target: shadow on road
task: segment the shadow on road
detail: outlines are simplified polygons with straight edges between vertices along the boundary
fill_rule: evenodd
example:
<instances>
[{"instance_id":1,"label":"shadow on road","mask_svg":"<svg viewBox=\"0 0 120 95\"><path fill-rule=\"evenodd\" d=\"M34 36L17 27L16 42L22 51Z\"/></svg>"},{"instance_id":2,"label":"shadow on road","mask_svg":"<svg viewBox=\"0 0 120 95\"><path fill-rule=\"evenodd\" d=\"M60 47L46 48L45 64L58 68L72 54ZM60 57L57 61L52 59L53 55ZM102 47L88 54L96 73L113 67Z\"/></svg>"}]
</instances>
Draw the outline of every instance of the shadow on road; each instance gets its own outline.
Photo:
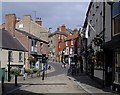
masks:
<instances>
[{"instance_id":1,"label":"shadow on road","mask_svg":"<svg viewBox=\"0 0 120 95\"><path fill-rule=\"evenodd\" d=\"M107 88L103 88L103 86L96 82L87 75L85 73L81 73L80 71L77 72L72 74L72 73L69 72L69 68L68 71L67 76L74 78L74 81L80 82L82 84L89 85L89 86L97 88L103 90L103 91L113 93L109 95L117 94L118 94L118 93L111 90Z\"/></svg>"}]
</instances>

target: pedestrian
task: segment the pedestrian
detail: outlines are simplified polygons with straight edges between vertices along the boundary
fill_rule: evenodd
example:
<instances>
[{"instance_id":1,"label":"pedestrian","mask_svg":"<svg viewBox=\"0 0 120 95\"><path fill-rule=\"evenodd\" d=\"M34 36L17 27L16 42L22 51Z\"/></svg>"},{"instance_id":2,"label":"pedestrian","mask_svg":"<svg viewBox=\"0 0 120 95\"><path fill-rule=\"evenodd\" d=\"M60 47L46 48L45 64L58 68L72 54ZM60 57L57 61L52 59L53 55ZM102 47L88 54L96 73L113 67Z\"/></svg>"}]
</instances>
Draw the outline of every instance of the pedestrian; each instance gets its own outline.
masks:
<instances>
[{"instance_id":1,"label":"pedestrian","mask_svg":"<svg viewBox=\"0 0 120 95\"><path fill-rule=\"evenodd\" d=\"M24 72L23 79L24 81L26 78L26 74Z\"/></svg>"},{"instance_id":2,"label":"pedestrian","mask_svg":"<svg viewBox=\"0 0 120 95\"><path fill-rule=\"evenodd\" d=\"M65 68L65 62L63 57L61 58L62 66L63 67Z\"/></svg>"},{"instance_id":3,"label":"pedestrian","mask_svg":"<svg viewBox=\"0 0 120 95\"><path fill-rule=\"evenodd\" d=\"M48 57L46 57L46 71L48 68Z\"/></svg>"}]
</instances>

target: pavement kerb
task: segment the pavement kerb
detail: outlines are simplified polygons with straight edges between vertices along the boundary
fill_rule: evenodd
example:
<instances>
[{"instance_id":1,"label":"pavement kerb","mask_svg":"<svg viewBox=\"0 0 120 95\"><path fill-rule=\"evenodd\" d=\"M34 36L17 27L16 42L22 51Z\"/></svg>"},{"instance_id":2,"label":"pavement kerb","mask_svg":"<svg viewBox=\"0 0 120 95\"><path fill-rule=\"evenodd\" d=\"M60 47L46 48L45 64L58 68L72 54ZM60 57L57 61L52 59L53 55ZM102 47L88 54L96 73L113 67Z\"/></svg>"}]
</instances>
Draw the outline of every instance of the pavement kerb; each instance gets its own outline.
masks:
<instances>
[{"instance_id":1,"label":"pavement kerb","mask_svg":"<svg viewBox=\"0 0 120 95\"><path fill-rule=\"evenodd\" d=\"M75 81L76 79L72 77L68 76L67 77L73 81L75 84L76 82L76 85L80 87L85 91L88 93L93 93L85 87L83 86L82 85L79 81Z\"/></svg>"},{"instance_id":2,"label":"pavement kerb","mask_svg":"<svg viewBox=\"0 0 120 95\"><path fill-rule=\"evenodd\" d=\"M29 86L27 85L22 85L24 86L17 87L5 93L9 94L15 91L24 87ZM55 70L51 65L51 69L47 71L47 74L55 71ZM24 81L23 78L24 77L18 77L18 82L20 82ZM11 81L11 82L4 81L4 83L14 83L14 77ZM26 81L28 79L33 79L28 77L27 77Z\"/></svg>"}]
</instances>

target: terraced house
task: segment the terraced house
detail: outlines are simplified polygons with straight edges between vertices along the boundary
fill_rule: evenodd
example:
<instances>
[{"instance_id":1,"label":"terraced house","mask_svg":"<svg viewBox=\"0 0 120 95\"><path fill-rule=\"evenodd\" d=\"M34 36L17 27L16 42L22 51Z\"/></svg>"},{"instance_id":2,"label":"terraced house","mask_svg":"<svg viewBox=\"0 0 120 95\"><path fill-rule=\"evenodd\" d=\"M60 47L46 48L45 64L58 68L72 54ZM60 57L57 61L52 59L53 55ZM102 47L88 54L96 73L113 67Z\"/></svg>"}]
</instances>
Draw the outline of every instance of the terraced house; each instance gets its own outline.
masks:
<instances>
[{"instance_id":1,"label":"terraced house","mask_svg":"<svg viewBox=\"0 0 120 95\"><path fill-rule=\"evenodd\" d=\"M25 59L29 61L25 64L26 69L27 68L33 68L37 66L38 69L39 67L41 56L43 54L49 55L48 54L48 40L47 42L48 38L47 33L48 33L47 29L45 29L42 25L41 27L42 23L41 19L38 18L37 17L35 22L33 21L30 15L25 15L21 20L17 18L15 14L6 14L5 19L5 30L7 31L15 38L21 43L28 52L28 58Z\"/></svg>"},{"instance_id":2,"label":"terraced house","mask_svg":"<svg viewBox=\"0 0 120 95\"><path fill-rule=\"evenodd\" d=\"M16 68L21 68L19 69L23 68L23 67L27 62L26 58L28 58L28 53L27 49L25 49L21 43L15 38L13 38L11 34L7 31L3 29L0 30L0 31L2 34L2 39L1 52L1 56L2 54L1 59L1 67L3 70L3 76L5 80L8 79L7 74L8 70L8 66L9 64L11 68L11 69L15 67ZM10 57L10 61L9 60ZM8 63L10 62L10 64Z\"/></svg>"}]
</instances>

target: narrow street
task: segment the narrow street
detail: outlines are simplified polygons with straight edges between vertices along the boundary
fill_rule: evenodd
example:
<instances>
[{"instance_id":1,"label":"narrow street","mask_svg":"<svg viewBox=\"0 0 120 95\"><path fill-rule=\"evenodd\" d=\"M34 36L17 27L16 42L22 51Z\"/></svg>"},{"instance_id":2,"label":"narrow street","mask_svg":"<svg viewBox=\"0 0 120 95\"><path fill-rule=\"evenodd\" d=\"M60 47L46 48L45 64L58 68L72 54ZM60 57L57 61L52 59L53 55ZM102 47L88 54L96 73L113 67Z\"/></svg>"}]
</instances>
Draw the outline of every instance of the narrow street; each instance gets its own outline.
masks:
<instances>
[{"instance_id":1,"label":"narrow street","mask_svg":"<svg viewBox=\"0 0 120 95\"><path fill-rule=\"evenodd\" d=\"M10 95L18 95L16 94L23 95L27 95L25 94L30 95L37 94L44 95L52 93L63 93L61 94L65 93L65 95L72 93L70 94L73 95L71 94L76 94L80 95L82 94L84 95L86 93L88 95L94 94L96 95L96 93L104 93L108 94L113 95L113 93L111 93L108 91L103 91L100 87L99 89L99 85L96 84L89 79L88 78L87 76L83 75L82 74L80 79L80 76L75 76L74 78L70 76L67 76L68 67L64 68L61 67L61 64L50 63L50 65L51 65L53 69L48 73L44 80L43 81L41 77L31 78L29 78L24 81L25 80L19 80L18 82L18 86L16 87L14 86L14 82L9 83L5 84L5 91L3 95L9 94ZM10 83L10 87L9 85Z\"/></svg>"}]
</instances>

